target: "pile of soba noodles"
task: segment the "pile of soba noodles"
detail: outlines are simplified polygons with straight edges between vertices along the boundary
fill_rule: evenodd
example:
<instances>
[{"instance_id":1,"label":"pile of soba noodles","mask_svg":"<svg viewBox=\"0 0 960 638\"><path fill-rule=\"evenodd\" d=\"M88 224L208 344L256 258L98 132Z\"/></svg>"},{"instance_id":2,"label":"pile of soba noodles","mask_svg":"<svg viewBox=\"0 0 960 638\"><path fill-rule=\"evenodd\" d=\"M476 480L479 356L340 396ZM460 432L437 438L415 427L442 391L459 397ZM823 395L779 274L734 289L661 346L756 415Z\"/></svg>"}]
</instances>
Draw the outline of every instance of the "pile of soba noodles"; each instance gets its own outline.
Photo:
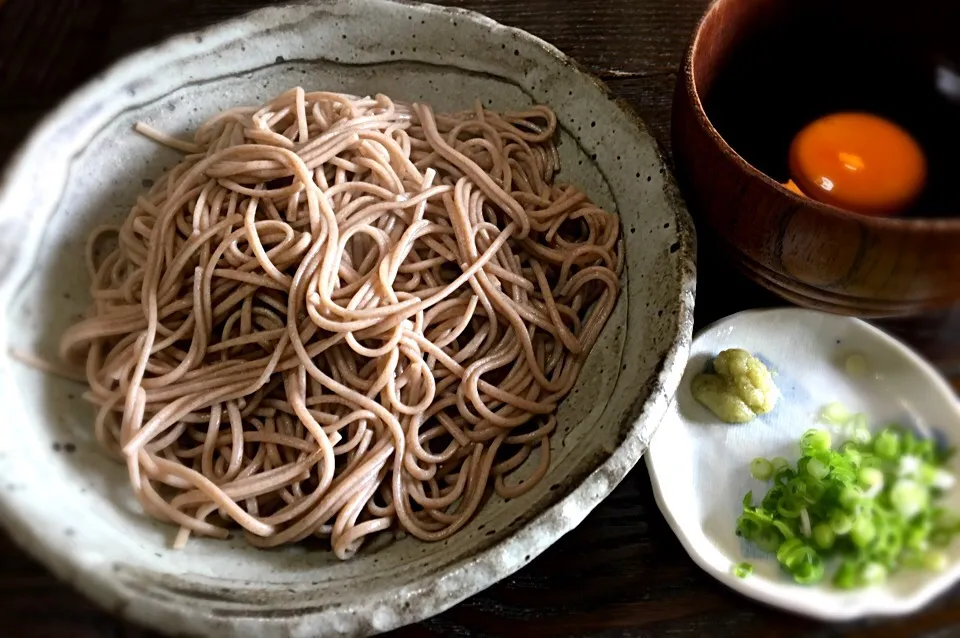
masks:
<instances>
[{"instance_id":1,"label":"pile of soba noodles","mask_svg":"<svg viewBox=\"0 0 960 638\"><path fill-rule=\"evenodd\" d=\"M137 130L186 154L140 199L120 227L96 229L87 254L94 302L90 314L63 335L61 356L85 367L89 399L97 406L96 435L103 446L125 460L133 490L147 515L179 526L178 548L193 534L221 538L238 526L256 547L272 547L313 536L328 539L337 557L349 558L371 534L393 528L430 542L448 537L466 524L494 490L502 498L518 497L546 474L558 403L569 393L616 302L622 254L618 216L595 207L578 188L553 182L560 163L555 145L556 117L546 106L502 115L482 108L440 116L428 106L293 88L260 107L235 108L219 113L197 129L193 141L176 140L140 123Z\"/></svg>"}]
</instances>

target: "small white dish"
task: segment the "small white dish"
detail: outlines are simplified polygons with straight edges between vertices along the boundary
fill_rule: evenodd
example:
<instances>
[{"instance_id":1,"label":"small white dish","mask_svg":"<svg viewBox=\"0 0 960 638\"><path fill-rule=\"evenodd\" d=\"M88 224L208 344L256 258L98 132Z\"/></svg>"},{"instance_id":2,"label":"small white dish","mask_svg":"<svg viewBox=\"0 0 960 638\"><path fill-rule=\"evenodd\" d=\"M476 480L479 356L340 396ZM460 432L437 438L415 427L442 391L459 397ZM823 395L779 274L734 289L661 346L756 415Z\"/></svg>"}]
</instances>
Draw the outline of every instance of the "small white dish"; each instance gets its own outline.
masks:
<instances>
[{"instance_id":1,"label":"small white dish","mask_svg":"<svg viewBox=\"0 0 960 638\"><path fill-rule=\"evenodd\" d=\"M858 319L793 308L742 312L707 327L693 341L688 365L676 396L647 453L646 460L658 506L693 560L716 580L751 598L793 612L822 620L839 621L863 617L900 615L916 611L960 579L960 542L947 547L948 567L940 573L902 568L881 586L854 591L837 590L830 585L831 565L823 582L815 586L800 586L778 567L777 560L734 534L744 495L751 489L758 502L770 485L752 478L748 466L753 458L783 456L794 464L799 455L798 438L816 424L822 406L837 400L853 411L868 413L872 430L895 422L928 436L942 437L947 445L960 444L960 405L947 382L926 362L899 341ZM744 425L725 425L691 396L690 381L719 351L738 346L756 355L776 372L775 380L782 394L775 410ZM852 377L844 369L847 356L862 353L869 363L868 375ZM941 503L960 512L960 486L948 493ZM734 567L743 560L755 566L752 575L742 579L734 575ZM956 474L960 465L954 457L949 468Z\"/></svg>"}]
</instances>

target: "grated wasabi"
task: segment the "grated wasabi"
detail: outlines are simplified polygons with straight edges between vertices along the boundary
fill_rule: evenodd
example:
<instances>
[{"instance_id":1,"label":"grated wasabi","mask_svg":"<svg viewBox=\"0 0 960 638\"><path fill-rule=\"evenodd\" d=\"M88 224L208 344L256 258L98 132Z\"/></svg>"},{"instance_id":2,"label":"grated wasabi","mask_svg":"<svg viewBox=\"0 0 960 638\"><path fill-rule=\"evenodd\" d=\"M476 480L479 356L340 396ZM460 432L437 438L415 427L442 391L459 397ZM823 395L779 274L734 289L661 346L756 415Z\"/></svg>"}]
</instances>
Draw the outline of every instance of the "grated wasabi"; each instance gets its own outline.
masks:
<instances>
[{"instance_id":1,"label":"grated wasabi","mask_svg":"<svg viewBox=\"0 0 960 638\"><path fill-rule=\"evenodd\" d=\"M770 412L775 406L779 397L779 391L773 380L771 373L761 361L743 349L729 349L721 352L715 359L713 363L714 372L707 372L696 375L691 383L691 391L695 399L707 408L725 423L745 423L751 421L758 415Z\"/></svg>"}]
</instances>

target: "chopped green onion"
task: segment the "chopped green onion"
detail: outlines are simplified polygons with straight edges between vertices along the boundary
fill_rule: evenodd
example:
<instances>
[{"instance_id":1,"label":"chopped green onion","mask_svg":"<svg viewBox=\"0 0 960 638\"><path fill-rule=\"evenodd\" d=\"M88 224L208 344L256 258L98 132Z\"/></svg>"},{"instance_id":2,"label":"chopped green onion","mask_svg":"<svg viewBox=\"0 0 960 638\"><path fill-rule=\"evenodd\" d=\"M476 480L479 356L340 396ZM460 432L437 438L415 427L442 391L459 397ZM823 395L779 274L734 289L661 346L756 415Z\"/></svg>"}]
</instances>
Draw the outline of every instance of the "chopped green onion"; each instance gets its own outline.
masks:
<instances>
[{"instance_id":1,"label":"chopped green onion","mask_svg":"<svg viewBox=\"0 0 960 638\"><path fill-rule=\"evenodd\" d=\"M802 539L790 539L781 544L776 553L777 560L781 563L785 563L795 552L803 550L805 544Z\"/></svg>"},{"instance_id":2,"label":"chopped green onion","mask_svg":"<svg viewBox=\"0 0 960 638\"><path fill-rule=\"evenodd\" d=\"M890 430L884 430L873 440L873 449L875 454L883 459L891 460L898 457L900 446L900 437L894 432Z\"/></svg>"},{"instance_id":3,"label":"chopped green onion","mask_svg":"<svg viewBox=\"0 0 960 638\"><path fill-rule=\"evenodd\" d=\"M946 553L930 548L945 547L960 533L960 518L935 505L935 499L956 482L952 474L944 468L945 457L930 439L917 439L910 431L893 426L882 429L874 438L866 429L866 415L858 414L847 417L852 437L834 449L829 430L809 429L800 439L801 456L794 466L781 456L770 460L759 458L750 463L751 475L760 480L773 480L758 506L749 491L743 500L743 511L737 522L736 533L765 552L773 553L786 573L797 583L810 584L822 581L828 559L839 558L839 566L831 581L841 590L870 586L885 581L891 573L902 568L943 569L946 565ZM842 420L841 405L826 406L821 414L821 420Z\"/></svg>"},{"instance_id":4,"label":"chopped green onion","mask_svg":"<svg viewBox=\"0 0 960 638\"><path fill-rule=\"evenodd\" d=\"M844 405L836 402L827 405L823 408L820 414L820 420L825 423L835 425L844 425L850 419L850 413Z\"/></svg>"},{"instance_id":5,"label":"chopped green onion","mask_svg":"<svg viewBox=\"0 0 960 638\"><path fill-rule=\"evenodd\" d=\"M879 563L872 562L864 565L860 575L862 582L866 585L875 585L881 583L887 579L887 569Z\"/></svg>"},{"instance_id":6,"label":"chopped green onion","mask_svg":"<svg viewBox=\"0 0 960 638\"><path fill-rule=\"evenodd\" d=\"M856 546L863 548L875 538L876 534L876 528L871 520L863 516L854 520L851 528L850 535L851 539Z\"/></svg>"},{"instance_id":7,"label":"chopped green onion","mask_svg":"<svg viewBox=\"0 0 960 638\"><path fill-rule=\"evenodd\" d=\"M852 510L860 504L864 497L863 491L858 487L852 485L848 485L843 487L838 499L840 505L848 510Z\"/></svg>"},{"instance_id":8,"label":"chopped green onion","mask_svg":"<svg viewBox=\"0 0 960 638\"><path fill-rule=\"evenodd\" d=\"M774 482L778 485L785 485L794 478L795 478L797 473L791 467L784 467L774 472Z\"/></svg>"},{"instance_id":9,"label":"chopped green onion","mask_svg":"<svg viewBox=\"0 0 960 638\"><path fill-rule=\"evenodd\" d=\"M953 474L942 469L937 469L935 472L930 484L933 487L940 490L950 490L956 483L956 479Z\"/></svg>"},{"instance_id":10,"label":"chopped green onion","mask_svg":"<svg viewBox=\"0 0 960 638\"><path fill-rule=\"evenodd\" d=\"M760 506L767 511L776 509L779 500L783 495L783 489L779 486L770 489L764 498Z\"/></svg>"},{"instance_id":11,"label":"chopped green onion","mask_svg":"<svg viewBox=\"0 0 960 638\"><path fill-rule=\"evenodd\" d=\"M893 506L903 517L909 520L913 518L919 513L927 508L929 504L929 493L927 489L915 481L908 479L900 479L893 487L890 492L890 499Z\"/></svg>"},{"instance_id":12,"label":"chopped green onion","mask_svg":"<svg viewBox=\"0 0 960 638\"><path fill-rule=\"evenodd\" d=\"M800 516L800 512L804 509L804 503L795 497L787 496L783 496L780 500L777 506L777 511L783 518L797 518Z\"/></svg>"},{"instance_id":13,"label":"chopped green onion","mask_svg":"<svg viewBox=\"0 0 960 638\"><path fill-rule=\"evenodd\" d=\"M904 546L911 550L920 551L925 550L929 544L927 539L931 530L929 526L921 526L917 525L909 528L904 532L903 542Z\"/></svg>"},{"instance_id":14,"label":"chopped green onion","mask_svg":"<svg viewBox=\"0 0 960 638\"><path fill-rule=\"evenodd\" d=\"M798 539L793 539L784 543L777 552L777 557L782 566L794 576L795 581L801 584L805 584L817 582L822 578L824 569L822 560L818 553L811 547Z\"/></svg>"},{"instance_id":15,"label":"chopped green onion","mask_svg":"<svg viewBox=\"0 0 960 638\"><path fill-rule=\"evenodd\" d=\"M741 562L736 565L734 569L734 573L736 577L743 579L747 578L753 573L754 569L753 565L747 562Z\"/></svg>"},{"instance_id":16,"label":"chopped green onion","mask_svg":"<svg viewBox=\"0 0 960 638\"><path fill-rule=\"evenodd\" d=\"M830 432L823 430L809 430L801 437L800 442L801 449L805 451L812 450L826 450L830 449L832 442Z\"/></svg>"},{"instance_id":17,"label":"chopped green onion","mask_svg":"<svg viewBox=\"0 0 960 638\"><path fill-rule=\"evenodd\" d=\"M862 464L864 458L862 453L856 449L856 444L852 442L848 442L843 445L851 445L842 451L847 460L852 467L857 468Z\"/></svg>"},{"instance_id":18,"label":"chopped green onion","mask_svg":"<svg viewBox=\"0 0 960 638\"><path fill-rule=\"evenodd\" d=\"M813 537L816 545L822 549L831 549L836 539L836 535L830 524L826 523L818 523L813 529Z\"/></svg>"},{"instance_id":19,"label":"chopped green onion","mask_svg":"<svg viewBox=\"0 0 960 638\"><path fill-rule=\"evenodd\" d=\"M902 445L904 454L918 456L920 458L918 442L912 432L907 431L902 434Z\"/></svg>"},{"instance_id":20,"label":"chopped green onion","mask_svg":"<svg viewBox=\"0 0 960 638\"><path fill-rule=\"evenodd\" d=\"M910 455L904 455L899 460L897 471L898 476L903 477L915 477L919 475L926 476L928 480L924 481L928 483L933 479L933 472L926 471L931 467L926 465L917 457Z\"/></svg>"},{"instance_id":21,"label":"chopped green onion","mask_svg":"<svg viewBox=\"0 0 960 638\"><path fill-rule=\"evenodd\" d=\"M791 526L784 521L774 520L772 524L780 533L785 540L790 540L796 536Z\"/></svg>"},{"instance_id":22,"label":"chopped green onion","mask_svg":"<svg viewBox=\"0 0 960 638\"><path fill-rule=\"evenodd\" d=\"M803 480L806 487L805 498L811 505L819 502L828 486L823 480L814 478L808 475L800 479Z\"/></svg>"},{"instance_id":23,"label":"chopped green onion","mask_svg":"<svg viewBox=\"0 0 960 638\"><path fill-rule=\"evenodd\" d=\"M800 511L800 526L801 532L803 536L809 538L812 533L812 527L810 518L808 510L805 508Z\"/></svg>"},{"instance_id":24,"label":"chopped green onion","mask_svg":"<svg viewBox=\"0 0 960 638\"><path fill-rule=\"evenodd\" d=\"M809 460L806 466L806 473L815 479L823 479L829 472L829 470L822 462L815 458Z\"/></svg>"},{"instance_id":25,"label":"chopped green onion","mask_svg":"<svg viewBox=\"0 0 960 638\"><path fill-rule=\"evenodd\" d=\"M842 589L853 589L859 585L859 580L860 568L854 561L844 561L834 576L833 582L836 587Z\"/></svg>"},{"instance_id":26,"label":"chopped green onion","mask_svg":"<svg viewBox=\"0 0 960 638\"><path fill-rule=\"evenodd\" d=\"M784 539L772 526L765 529L752 539L754 543L761 549L767 552L775 552Z\"/></svg>"},{"instance_id":27,"label":"chopped green onion","mask_svg":"<svg viewBox=\"0 0 960 638\"><path fill-rule=\"evenodd\" d=\"M756 480L767 481L773 476L774 468L770 461L763 458L756 458L751 462L750 469L751 474Z\"/></svg>"},{"instance_id":28,"label":"chopped green onion","mask_svg":"<svg viewBox=\"0 0 960 638\"><path fill-rule=\"evenodd\" d=\"M882 471L876 468L871 468L867 467L860 470L858 477L860 485L864 488L868 490L877 486L882 486L884 483L884 476Z\"/></svg>"},{"instance_id":29,"label":"chopped green onion","mask_svg":"<svg viewBox=\"0 0 960 638\"><path fill-rule=\"evenodd\" d=\"M853 520L844 512L838 509L833 511L830 516L830 526L832 531L837 535L845 535L849 533L852 527Z\"/></svg>"}]
</instances>

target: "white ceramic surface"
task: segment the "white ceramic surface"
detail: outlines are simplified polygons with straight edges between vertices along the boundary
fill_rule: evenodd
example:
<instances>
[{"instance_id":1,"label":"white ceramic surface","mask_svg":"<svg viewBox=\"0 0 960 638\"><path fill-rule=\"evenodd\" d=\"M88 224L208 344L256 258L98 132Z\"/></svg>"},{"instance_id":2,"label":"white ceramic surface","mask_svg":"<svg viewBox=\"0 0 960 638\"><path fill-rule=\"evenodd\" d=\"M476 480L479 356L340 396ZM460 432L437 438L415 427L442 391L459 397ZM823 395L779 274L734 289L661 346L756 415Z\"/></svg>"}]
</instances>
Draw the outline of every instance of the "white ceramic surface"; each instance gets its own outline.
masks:
<instances>
[{"instance_id":1,"label":"white ceramic surface","mask_svg":"<svg viewBox=\"0 0 960 638\"><path fill-rule=\"evenodd\" d=\"M54 359L61 331L90 303L81 247L94 225L123 217L140 191L178 156L130 132L137 119L174 134L184 133L221 108L241 103L255 104L294 85L432 101L438 109L467 108L478 95L493 108L514 108L542 101L557 110L561 127L562 179L578 182L599 204L618 210L623 220L626 262L621 298L571 397L561 407L550 472L534 491L507 503L492 497L473 522L448 541L437 544L379 538L350 562L340 563L328 552L297 547L259 552L241 542L193 539L182 552L168 549L174 529L144 518L130 494L124 469L103 457L92 438L92 412L80 398L82 386L45 375L4 357L0 361L0 390L6 414L0 425L0 519L21 545L100 604L162 631L177 635L259 637L353 635L382 631L435 614L514 572L583 520L638 461L667 407L687 360L694 293L694 240L691 224L654 141L638 118L555 48L529 35L465 11L376 0L341 0L267 9L199 33L182 36L125 60L73 96L44 122L13 161L0 186L0 343Z\"/></svg>"},{"instance_id":2,"label":"white ceramic surface","mask_svg":"<svg viewBox=\"0 0 960 638\"><path fill-rule=\"evenodd\" d=\"M726 585L757 600L818 619L840 621L866 616L906 614L919 608L960 579L960 541L948 548L949 566L943 573L901 569L883 586L849 592L832 589L828 579L813 588L796 584L780 570L775 558L767 555L734 534L744 495L751 489L758 503L770 485L752 478L748 467L753 458L782 456L794 463L799 455L798 439L807 430L816 426L820 409L829 402L839 401L852 411L868 413L872 430L894 423L913 428L920 434L941 438L949 445L960 445L960 404L949 386L928 363L895 339L860 320L794 308L743 312L724 319L699 333L693 343L687 368L674 400L645 458L658 505L689 554L701 568ZM775 410L747 424L730 425L722 423L692 397L689 381L719 352L732 346L748 349L776 372L775 382L783 393ZM854 352L866 355L870 367L868 375L852 378L845 370L845 359ZM733 574L733 567L743 560L755 565L754 574L742 580ZM955 488L942 502L960 512L960 488ZM949 469L960 476L960 464L955 457Z\"/></svg>"}]
</instances>

